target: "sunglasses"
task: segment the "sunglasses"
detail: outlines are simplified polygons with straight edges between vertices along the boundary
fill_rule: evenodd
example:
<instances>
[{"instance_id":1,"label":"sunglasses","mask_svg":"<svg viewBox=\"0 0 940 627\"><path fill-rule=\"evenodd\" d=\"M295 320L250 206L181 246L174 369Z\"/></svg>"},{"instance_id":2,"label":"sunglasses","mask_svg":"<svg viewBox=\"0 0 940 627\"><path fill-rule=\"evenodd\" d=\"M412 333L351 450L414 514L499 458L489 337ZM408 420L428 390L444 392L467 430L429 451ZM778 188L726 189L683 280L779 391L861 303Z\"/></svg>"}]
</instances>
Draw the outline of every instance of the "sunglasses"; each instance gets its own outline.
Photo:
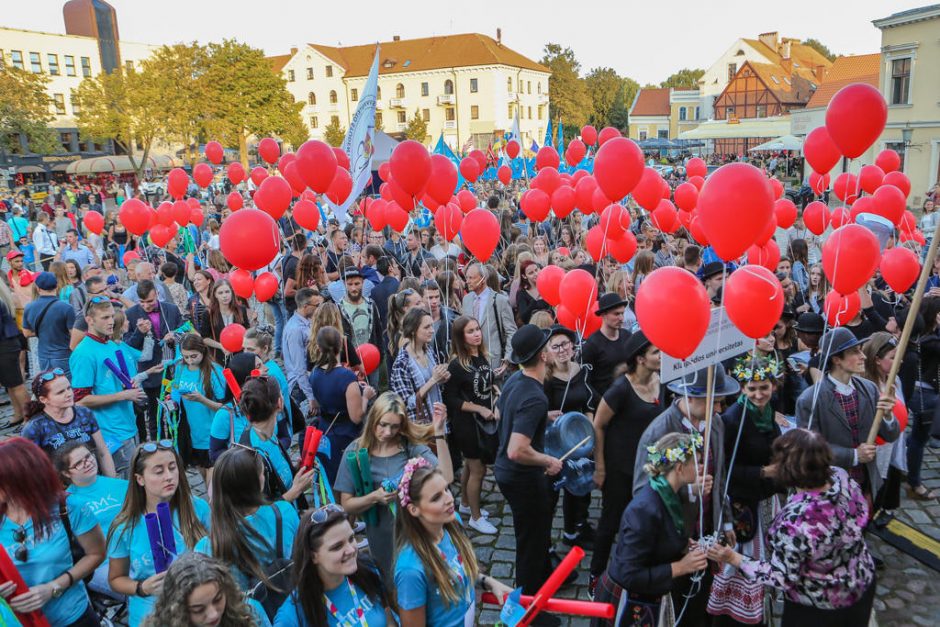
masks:
<instances>
[{"instance_id":1,"label":"sunglasses","mask_svg":"<svg viewBox=\"0 0 940 627\"><path fill-rule=\"evenodd\" d=\"M49 371L41 373L39 376L42 381L45 382L51 381L57 377L61 376L65 376L65 371L61 368L55 368Z\"/></svg>"},{"instance_id":2,"label":"sunglasses","mask_svg":"<svg viewBox=\"0 0 940 627\"><path fill-rule=\"evenodd\" d=\"M311 514L311 519L314 524L321 525L325 523L331 514L337 513L345 515L345 510L340 505L333 503L329 503L319 508L312 511Z\"/></svg>"},{"instance_id":3,"label":"sunglasses","mask_svg":"<svg viewBox=\"0 0 940 627\"><path fill-rule=\"evenodd\" d=\"M172 440L163 439L158 441L152 441L146 442L140 445L141 450L147 453L154 453L158 450L173 450L174 446Z\"/></svg>"},{"instance_id":4,"label":"sunglasses","mask_svg":"<svg viewBox=\"0 0 940 627\"><path fill-rule=\"evenodd\" d=\"M17 544L14 549L14 555L15 559L21 562L26 562L28 558L28 550L25 544L27 533L25 527L20 527L14 531L13 536L14 541L19 544Z\"/></svg>"}]
</instances>

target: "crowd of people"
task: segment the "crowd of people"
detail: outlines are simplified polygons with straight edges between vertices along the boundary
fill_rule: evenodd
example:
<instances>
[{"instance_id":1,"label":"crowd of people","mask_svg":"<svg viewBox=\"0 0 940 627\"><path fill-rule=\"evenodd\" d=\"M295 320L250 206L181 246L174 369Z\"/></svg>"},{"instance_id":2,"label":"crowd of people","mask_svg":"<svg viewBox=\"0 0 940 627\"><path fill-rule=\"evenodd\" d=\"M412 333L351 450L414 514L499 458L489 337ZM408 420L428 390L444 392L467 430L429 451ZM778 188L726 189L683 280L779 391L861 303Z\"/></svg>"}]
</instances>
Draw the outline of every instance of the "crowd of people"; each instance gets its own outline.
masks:
<instances>
[{"instance_id":1,"label":"crowd of people","mask_svg":"<svg viewBox=\"0 0 940 627\"><path fill-rule=\"evenodd\" d=\"M940 384L940 261L919 311L911 311L909 294L893 294L877 275L859 294L863 308L842 327L828 328L822 303L829 289L820 261L822 242L801 221L775 235L783 255L776 270L787 301L775 329L744 354L672 381L661 379L659 350L638 326L634 298L645 277L664 265L683 268L700 279L717 307L725 279L736 270L682 230L660 233L640 208L629 206L639 250L627 264L590 257L583 240L596 215L531 223L519 213L517 191L477 188L481 205L498 216L502 237L492 258L481 263L418 216L404 232L372 229L361 214L307 232L287 213L279 220L283 251L266 267L280 279L277 296L264 303L235 294L217 232L229 212L221 192L201 198L205 223L185 227L162 249L127 232L99 189L64 184L39 207L22 197L3 199L0 246L8 267L0 284L0 383L9 393L17 435L0 441L0 543L26 584L0 583L0 616L41 611L53 627L98 625L102 604L125 605L129 625L473 625L481 592L535 594L560 562L558 543L593 550L592 558L565 582L587 581L592 599L616 606L615 625L795 624L865 625L871 612L880 560L868 547L863 532L890 519L904 485L913 499L933 501L940 496L920 479L925 447L940 444L940 420L933 421ZM539 273L550 265L588 270L597 280L599 330L585 335L561 325L539 289ZM546 430L574 412L593 424L592 480L602 502L600 517L591 516L590 497L554 487L567 462L547 450ZM498 581L476 557L472 537L499 533L486 508L488 475L508 506L515 540L514 575ZM221 331L236 321L248 329L240 351L226 350ZM302 457L308 426L324 433L314 464ZM902 357L895 350L905 322L915 316L914 338ZM82 224L90 209L106 216L100 236ZM886 412L876 446L866 440L878 410ZM153 536L153 524L168 505L170 528ZM886 381L894 359L904 358L897 382ZM532 624L556 625L558 616L542 612ZM560 499L563 524L557 535L552 522ZM377 365L364 357L367 344L379 355Z\"/></svg>"}]
</instances>

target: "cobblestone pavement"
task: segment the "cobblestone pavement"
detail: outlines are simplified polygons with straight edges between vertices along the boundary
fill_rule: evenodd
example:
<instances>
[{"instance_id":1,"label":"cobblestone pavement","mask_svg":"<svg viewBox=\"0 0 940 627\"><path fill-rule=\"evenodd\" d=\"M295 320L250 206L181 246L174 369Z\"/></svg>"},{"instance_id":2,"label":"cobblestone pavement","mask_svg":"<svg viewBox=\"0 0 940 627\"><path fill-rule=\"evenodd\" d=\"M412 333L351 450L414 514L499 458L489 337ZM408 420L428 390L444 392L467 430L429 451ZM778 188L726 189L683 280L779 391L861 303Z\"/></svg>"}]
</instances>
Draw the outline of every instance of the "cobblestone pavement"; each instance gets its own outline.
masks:
<instances>
[{"instance_id":1,"label":"cobblestone pavement","mask_svg":"<svg viewBox=\"0 0 940 627\"><path fill-rule=\"evenodd\" d=\"M940 624L940 574L875 537L869 536L870 546L885 559L885 568L879 571L875 605L877 625L895 627L934 627ZM494 535L484 535L467 528L478 557L485 572L511 585L514 573L515 541L510 510L490 475L485 479L483 494L484 508L490 512L489 520L499 531ZM904 494L901 506L896 514L899 519L940 541L940 501L924 502L909 500ZM588 551L580 567L577 581L559 591L558 597L587 600L588 568L591 556ZM940 453L927 449L923 474L927 488L940 490ZM0 437L13 435L20 430L8 427L11 410L6 394L0 394ZM562 531L561 507L553 521L553 538L560 556L567 553L568 547L561 543ZM493 625L498 619L498 610L490 605L478 609L478 625ZM205 496L205 486L197 473L191 472L189 477L196 495ZM569 627L587 627L589 620L562 616L562 625ZM592 522L600 516L600 493L596 491L589 511Z\"/></svg>"}]
</instances>

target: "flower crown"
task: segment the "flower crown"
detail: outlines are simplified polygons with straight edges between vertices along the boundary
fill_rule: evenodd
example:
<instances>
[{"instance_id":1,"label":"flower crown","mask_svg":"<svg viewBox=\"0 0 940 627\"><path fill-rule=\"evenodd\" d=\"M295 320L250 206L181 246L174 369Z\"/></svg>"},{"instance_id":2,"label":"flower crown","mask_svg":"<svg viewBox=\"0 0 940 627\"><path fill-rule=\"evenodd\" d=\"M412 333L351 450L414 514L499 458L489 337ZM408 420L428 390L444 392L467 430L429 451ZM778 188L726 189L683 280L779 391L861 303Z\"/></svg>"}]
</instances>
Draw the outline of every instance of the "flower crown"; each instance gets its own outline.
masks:
<instances>
[{"instance_id":1,"label":"flower crown","mask_svg":"<svg viewBox=\"0 0 940 627\"><path fill-rule=\"evenodd\" d=\"M401 478L398 484L398 494L400 503L404 507L408 505L411 501L409 494L410 488L410 483L414 472L418 469L432 467L429 461L422 457L409 459L405 466Z\"/></svg>"},{"instance_id":2,"label":"flower crown","mask_svg":"<svg viewBox=\"0 0 940 627\"><path fill-rule=\"evenodd\" d=\"M774 380L778 378L781 372L780 363L776 359L760 360L755 364L755 360L747 356L735 363L731 373L740 383Z\"/></svg>"},{"instance_id":3,"label":"flower crown","mask_svg":"<svg viewBox=\"0 0 940 627\"><path fill-rule=\"evenodd\" d=\"M690 440L686 443L661 451L654 445L647 447L648 455L648 462L654 466L663 466L674 463L687 461L693 454L693 450L700 450L703 448L704 440L701 434L694 432L690 434Z\"/></svg>"}]
</instances>

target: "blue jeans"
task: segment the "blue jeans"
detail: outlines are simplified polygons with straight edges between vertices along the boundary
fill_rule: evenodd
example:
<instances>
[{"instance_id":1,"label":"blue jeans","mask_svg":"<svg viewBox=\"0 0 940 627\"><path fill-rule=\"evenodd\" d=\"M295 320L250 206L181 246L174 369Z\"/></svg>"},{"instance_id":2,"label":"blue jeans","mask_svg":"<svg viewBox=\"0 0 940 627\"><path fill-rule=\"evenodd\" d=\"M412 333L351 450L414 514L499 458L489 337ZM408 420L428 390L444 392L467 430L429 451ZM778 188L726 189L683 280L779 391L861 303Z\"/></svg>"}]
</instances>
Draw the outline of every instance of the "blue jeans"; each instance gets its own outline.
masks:
<instances>
[{"instance_id":1,"label":"blue jeans","mask_svg":"<svg viewBox=\"0 0 940 627\"><path fill-rule=\"evenodd\" d=\"M287 313L282 299L279 298L268 303L272 311L275 321L274 351L276 356L281 356L281 345L283 332L287 317Z\"/></svg>"},{"instance_id":2,"label":"blue jeans","mask_svg":"<svg viewBox=\"0 0 940 627\"><path fill-rule=\"evenodd\" d=\"M911 417L911 433L906 442L908 471L907 477L909 485L916 487L922 484L921 473L925 447L931 433L938 397L936 392L918 385L915 390L909 406L909 413Z\"/></svg>"},{"instance_id":3,"label":"blue jeans","mask_svg":"<svg viewBox=\"0 0 940 627\"><path fill-rule=\"evenodd\" d=\"M61 358L47 358L39 357L39 363L40 367L43 371L50 370L57 368L61 368L65 373L67 377L71 378L69 366L69 357Z\"/></svg>"}]
</instances>

